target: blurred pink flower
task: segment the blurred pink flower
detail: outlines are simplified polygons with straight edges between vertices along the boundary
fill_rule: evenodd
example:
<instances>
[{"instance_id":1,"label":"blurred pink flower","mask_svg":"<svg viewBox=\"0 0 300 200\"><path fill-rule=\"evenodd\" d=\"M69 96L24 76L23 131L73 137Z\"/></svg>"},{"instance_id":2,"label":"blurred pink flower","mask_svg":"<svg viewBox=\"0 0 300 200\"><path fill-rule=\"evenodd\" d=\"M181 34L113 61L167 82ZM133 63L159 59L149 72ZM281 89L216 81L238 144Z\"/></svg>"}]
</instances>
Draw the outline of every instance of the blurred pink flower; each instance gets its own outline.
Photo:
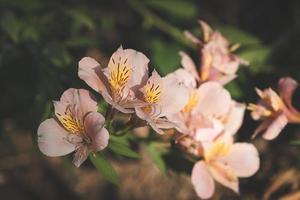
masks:
<instances>
[{"instance_id":1,"label":"blurred pink flower","mask_svg":"<svg viewBox=\"0 0 300 200\"><path fill-rule=\"evenodd\" d=\"M75 166L79 167L87 158L90 153L99 151L103 149L107 146L109 138L109 133L104 127L105 119L101 114L97 112L97 104L91 97L88 91L83 89L74 89L72 88L65 91L61 97L60 101L54 101L55 113L56 118L48 119L41 123L37 131L38 137L38 146L42 153L51 157L63 156L72 152L75 151L73 162Z\"/></svg>"},{"instance_id":2,"label":"blurred pink flower","mask_svg":"<svg viewBox=\"0 0 300 200\"><path fill-rule=\"evenodd\" d=\"M239 193L239 184L238 177L249 177L255 174L259 168L259 158L257 150L254 145L247 143L233 143L233 138L229 135L219 135L210 143L203 145L202 154L203 160L197 161L192 170L191 180L194 187L198 196L204 199L211 198L214 193L215 189L215 185L214 180L238 193Z\"/></svg>"},{"instance_id":3,"label":"blurred pink flower","mask_svg":"<svg viewBox=\"0 0 300 200\"><path fill-rule=\"evenodd\" d=\"M294 92L298 85L296 81L289 77L285 77L280 79L279 84L279 94L270 88L266 89L263 91L256 89L256 91L260 98L260 101L256 104L249 104L248 109L252 111L251 115L254 120L262 120L263 122L255 131L253 137L264 130L263 137L264 139L271 140L277 137L285 126L289 123L300 123L300 112L293 107L292 102L292 97Z\"/></svg>"},{"instance_id":4,"label":"blurred pink flower","mask_svg":"<svg viewBox=\"0 0 300 200\"><path fill-rule=\"evenodd\" d=\"M189 95L189 99L186 105L180 112L172 114L167 116L168 119L175 124L178 131L184 134L188 134L200 139L201 138L203 139L208 136L211 137L215 135L220 134L220 132L224 132L227 134L234 135L240 127L242 123L245 109L245 105L237 102L233 101L229 93L221 84L217 82L210 81L202 84L196 89L188 86Z\"/></svg>"},{"instance_id":5,"label":"blurred pink flower","mask_svg":"<svg viewBox=\"0 0 300 200\"><path fill-rule=\"evenodd\" d=\"M166 116L171 115L180 111L185 106L188 99L188 93L185 87L177 81L177 79L172 76L167 76L162 78L154 69L151 76L147 82L140 91L140 98L145 102L146 106L135 106L136 115L140 118L146 121L157 133L161 134L165 133L161 129L173 128L174 124L170 122L166 119Z\"/></svg>"},{"instance_id":6,"label":"blurred pink flower","mask_svg":"<svg viewBox=\"0 0 300 200\"><path fill-rule=\"evenodd\" d=\"M96 91L100 93L107 102L120 111L124 113L130 113L134 112L133 107L139 104L135 96L136 92L144 85L148 78L148 65L149 59L142 53L132 49L123 49L122 45L117 51L113 53L108 64L107 68L102 69L97 61L92 58L88 57L82 58L79 63L79 69L78 73L79 77L83 80L92 88Z\"/></svg>"},{"instance_id":7,"label":"blurred pink flower","mask_svg":"<svg viewBox=\"0 0 300 200\"><path fill-rule=\"evenodd\" d=\"M220 32L214 31L210 28L208 24L203 21L199 21L202 31L203 35L203 39L201 40L196 37L191 33L187 31L185 33L188 39L190 39L193 43L197 44L200 50L200 60L201 62L199 71L198 73L196 65L190 57L184 52L180 52L182 67L194 77L196 81L204 82L209 80L213 81L217 81L222 84L226 84L232 80L237 76L236 73L240 64L247 65L248 62L231 53L239 46L237 44L231 48L229 47L229 43L226 38L222 36Z\"/></svg>"}]
</instances>

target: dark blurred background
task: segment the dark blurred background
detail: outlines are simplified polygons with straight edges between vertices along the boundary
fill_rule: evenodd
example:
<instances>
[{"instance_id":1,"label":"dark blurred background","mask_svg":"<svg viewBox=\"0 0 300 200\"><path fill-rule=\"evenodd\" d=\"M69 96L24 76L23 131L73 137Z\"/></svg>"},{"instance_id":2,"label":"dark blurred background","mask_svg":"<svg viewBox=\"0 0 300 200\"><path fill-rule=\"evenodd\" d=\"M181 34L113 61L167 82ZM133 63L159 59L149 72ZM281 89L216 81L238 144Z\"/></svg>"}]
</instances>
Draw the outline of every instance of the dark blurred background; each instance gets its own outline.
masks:
<instances>
[{"instance_id":1,"label":"dark blurred background","mask_svg":"<svg viewBox=\"0 0 300 200\"><path fill-rule=\"evenodd\" d=\"M122 180L120 188L113 186L102 179L94 169L87 164L79 169L73 168L68 159L49 159L39 153L35 144L36 129L41 121L52 114L52 99L58 99L64 90L71 87L80 88L87 88L86 84L77 77L78 61L86 55L93 57L105 66L111 54L121 45L125 48L132 48L145 53L151 59L150 66L165 74L181 66L178 51L185 50L196 60L198 55L196 49L183 37L183 30L189 30L200 35L197 19L206 20L213 28L221 31L233 43L242 44L236 53L251 63L249 67L242 67L239 71L239 77L227 86L234 98L239 101L254 102L258 99L253 88L276 87L278 79L283 76L290 76L300 82L300 1L296 0L277 1L271 0L144 0L72 0L59 1L27 0L0 0L0 85L1 89L0 106L0 193L1 199L152 199L192 199L196 198L189 181L188 174L171 172L171 177L167 178L159 172L141 148L144 159L137 161L128 160L112 161ZM261 153L261 170L253 177L241 181L241 197L223 188L219 190L213 199L300 199L299 191L300 177L300 147L294 144L299 140L300 128L294 125L289 125L276 141L268 142L258 139L253 141ZM250 137L258 123L252 121L247 112L244 124L236 138L241 141L250 141ZM296 107L300 107L300 92L297 91L294 100Z\"/></svg>"}]
</instances>

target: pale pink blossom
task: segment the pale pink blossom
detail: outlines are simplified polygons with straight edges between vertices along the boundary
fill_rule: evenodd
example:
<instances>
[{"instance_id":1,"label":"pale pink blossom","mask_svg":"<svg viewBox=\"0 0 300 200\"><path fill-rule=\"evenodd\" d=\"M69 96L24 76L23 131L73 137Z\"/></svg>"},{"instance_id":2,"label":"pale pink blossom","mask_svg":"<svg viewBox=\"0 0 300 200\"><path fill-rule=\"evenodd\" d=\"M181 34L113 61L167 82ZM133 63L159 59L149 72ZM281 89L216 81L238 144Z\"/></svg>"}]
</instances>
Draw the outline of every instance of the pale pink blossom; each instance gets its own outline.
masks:
<instances>
[{"instance_id":1,"label":"pale pink blossom","mask_svg":"<svg viewBox=\"0 0 300 200\"><path fill-rule=\"evenodd\" d=\"M181 63L184 69L188 72L194 77L196 81L200 82L211 81L217 81L222 84L226 84L232 80L237 76L236 73L240 65L246 65L249 63L242 59L232 53L233 48L230 48L228 40L224 37L218 31L214 31L210 28L208 24L203 21L199 21L201 28L202 28L203 38L199 39L191 33L187 31L185 33L188 39L189 39L199 47L200 51L200 62L199 73L197 70L197 66L189 56L185 52L180 52L181 59Z\"/></svg>"},{"instance_id":2,"label":"pale pink blossom","mask_svg":"<svg viewBox=\"0 0 300 200\"><path fill-rule=\"evenodd\" d=\"M121 46L117 51L113 53L106 68L101 68L100 64L94 59L89 57L85 57L79 61L79 69L78 74L80 78L86 82L89 86L102 95L105 100L115 108L124 113L130 113L134 112L133 106L140 104L137 100L135 95L138 90L144 85L148 78L148 67L149 59L142 53L132 49L123 49Z\"/></svg>"},{"instance_id":3,"label":"pale pink blossom","mask_svg":"<svg viewBox=\"0 0 300 200\"><path fill-rule=\"evenodd\" d=\"M252 111L251 115L254 120L258 120L263 121L261 125L255 130L253 137L254 137L259 133L264 131L263 136L264 139L271 140L277 137L285 126L289 123L300 123L300 112L292 106L292 97L294 92L298 85L296 81L289 77L285 77L280 79L279 84L279 94L270 88L263 90L255 89L260 98L259 102L256 104L249 104L248 109Z\"/></svg>"},{"instance_id":4,"label":"pale pink blossom","mask_svg":"<svg viewBox=\"0 0 300 200\"><path fill-rule=\"evenodd\" d=\"M89 91L82 89L75 89L71 88L64 92L59 101L54 101L55 114L55 118L48 119L41 123L37 131L38 137L38 146L42 153L51 157L63 156L75 151L73 162L75 166L79 167L87 158L90 153L99 151L103 149L108 145L109 135L108 131L104 127L105 119L101 114L97 112L97 104L91 97Z\"/></svg>"},{"instance_id":5,"label":"pale pink blossom","mask_svg":"<svg viewBox=\"0 0 300 200\"><path fill-rule=\"evenodd\" d=\"M180 111L185 105L188 100L188 93L185 87L180 83L172 76L161 77L154 69L151 76L143 87L140 91L140 98L147 106L135 106L136 115L143 120L145 120L157 133L161 134L165 133L161 129L173 128L174 124L170 122L166 118L166 116L171 115Z\"/></svg>"},{"instance_id":6,"label":"pale pink blossom","mask_svg":"<svg viewBox=\"0 0 300 200\"><path fill-rule=\"evenodd\" d=\"M233 143L233 138L229 135L219 135L214 141L209 144L204 145L201 150L202 154L203 160L197 161L192 170L191 180L196 192L198 196L204 199L211 198L214 193L215 189L215 185L214 180L237 193L239 193L239 177L249 177L255 174L259 168L259 158L257 150L254 145L247 143Z\"/></svg>"},{"instance_id":7,"label":"pale pink blossom","mask_svg":"<svg viewBox=\"0 0 300 200\"><path fill-rule=\"evenodd\" d=\"M234 135L240 127L243 121L245 106L244 104L238 103L232 100L229 93L220 83L216 82L209 81L202 84L196 89L188 86L189 99L185 107L179 112L166 117L175 124L178 131L184 134L188 134L194 136L200 140L208 136L212 137L212 136L220 134L220 132L225 132L231 135Z\"/></svg>"}]
</instances>

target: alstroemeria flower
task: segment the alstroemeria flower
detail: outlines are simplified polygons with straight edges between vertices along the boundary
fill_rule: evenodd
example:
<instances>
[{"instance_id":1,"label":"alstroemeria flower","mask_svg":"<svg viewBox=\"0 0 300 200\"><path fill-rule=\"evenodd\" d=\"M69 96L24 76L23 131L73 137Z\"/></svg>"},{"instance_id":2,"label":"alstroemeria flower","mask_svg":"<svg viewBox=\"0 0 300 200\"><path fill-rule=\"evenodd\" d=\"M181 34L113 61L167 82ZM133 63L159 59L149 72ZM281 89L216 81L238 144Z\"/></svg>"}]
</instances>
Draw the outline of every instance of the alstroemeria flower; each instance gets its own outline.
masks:
<instances>
[{"instance_id":1,"label":"alstroemeria flower","mask_svg":"<svg viewBox=\"0 0 300 200\"><path fill-rule=\"evenodd\" d=\"M188 93L185 87L177 81L177 79L172 76L167 76L162 78L156 71L153 71L151 76L147 82L141 90L141 99L145 102L146 106L136 106L135 110L138 117L146 121L157 133L161 134L165 133L161 129L173 128L174 124L169 122L166 118L166 116L171 115L180 111L185 105L188 100Z\"/></svg>"},{"instance_id":2,"label":"alstroemeria flower","mask_svg":"<svg viewBox=\"0 0 300 200\"><path fill-rule=\"evenodd\" d=\"M132 49L123 49L121 46L117 51L113 53L109 61L107 68L102 69L97 61L92 58L86 57L80 60L79 65L79 69L78 73L79 77L83 80L92 88L96 91L100 93L107 102L120 111L124 113L130 113L134 112L133 107L138 104L137 100L135 96L136 92L144 85L148 78L148 67L149 59L142 53Z\"/></svg>"},{"instance_id":3,"label":"alstroemeria flower","mask_svg":"<svg viewBox=\"0 0 300 200\"><path fill-rule=\"evenodd\" d=\"M255 174L259 168L259 158L257 150L254 145L247 143L233 143L233 138L229 135L220 135L215 138L213 142L207 144L202 147L201 151L198 151L204 159L197 162L196 163L193 168L191 178L192 183L198 196L204 199L211 198L214 193L215 189L215 185L214 180L238 193L239 193L239 184L238 177L249 177Z\"/></svg>"},{"instance_id":4,"label":"alstroemeria flower","mask_svg":"<svg viewBox=\"0 0 300 200\"><path fill-rule=\"evenodd\" d=\"M199 59L201 62L198 74L195 64L191 58L184 52L180 52L182 59L181 63L184 69L191 73L192 76L198 81L202 82L211 80L220 82L221 84L225 84L229 82L235 78L239 65L246 65L249 63L231 53L233 49L229 47L229 43L226 38L222 36L220 32L214 31L210 28L208 24L203 21L199 21L203 34L203 39L201 40L197 38L191 33L187 31L185 33L188 38L199 47L200 51L200 57Z\"/></svg>"},{"instance_id":5,"label":"alstroemeria flower","mask_svg":"<svg viewBox=\"0 0 300 200\"><path fill-rule=\"evenodd\" d=\"M277 137L285 126L289 123L300 123L300 111L296 110L292 105L292 97L294 92L298 85L296 81L289 77L285 77L280 79L279 84L279 94L270 88L266 89L263 91L256 89L256 91L260 98L260 101L256 104L249 104L248 109L252 111L251 115L254 120L262 120L263 122L255 131L253 138L260 132L264 131L263 136L264 139L271 140Z\"/></svg>"},{"instance_id":6,"label":"alstroemeria flower","mask_svg":"<svg viewBox=\"0 0 300 200\"><path fill-rule=\"evenodd\" d=\"M224 89L222 85L216 82L209 81L202 84L197 89L190 87L188 88L189 94L189 99L187 103L183 109L179 112L172 115L166 117L175 124L178 131L182 133L187 134L201 138L204 138L208 136L211 137L218 134L223 131L231 135L234 135L242 124L245 108L245 104L238 103L232 100L228 91Z\"/></svg>"},{"instance_id":7,"label":"alstroemeria flower","mask_svg":"<svg viewBox=\"0 0 300 200\"><path fill-rule=\"evenodd\" d=\"M108 131L103 127L105 120L101 114L97 112L97 104L91 97L88 91L83 89L74 89L72 88L65 91L61 97L60 101L54 101L55 113L56 118L48 119L41 123L37 131L38 137L38 146L42 153L51 157L63 156L75 151L73 162L75 166L79 167L86 159L91 152L96 152L102 150L108 145L109 135Z\"/></svg>"}]
</instances>

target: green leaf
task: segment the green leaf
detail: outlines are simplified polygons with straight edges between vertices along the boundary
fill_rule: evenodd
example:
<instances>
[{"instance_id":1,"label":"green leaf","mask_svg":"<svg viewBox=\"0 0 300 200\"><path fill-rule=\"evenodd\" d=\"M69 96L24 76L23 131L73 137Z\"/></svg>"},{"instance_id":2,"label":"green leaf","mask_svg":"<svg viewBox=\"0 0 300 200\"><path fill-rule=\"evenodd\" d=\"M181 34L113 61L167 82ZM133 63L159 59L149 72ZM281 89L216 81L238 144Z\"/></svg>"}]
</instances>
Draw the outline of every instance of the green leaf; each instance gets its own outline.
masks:
<instances>
[{"instance_id":1,"label":"green leaf","mask_svg":"<svg viewBox=\"0 0 300 200\"><path fill-rule=\"evenodd\" d=\"M262 43L259 39L252 35L244 31L232 26L226 25L216 25L214 28L220 31L225 37L229 39L230 43L241 43L241 45L259 45Z\"/></svg>"},{"instance_id":2,"label":"green leaf","mask_svg":"<svg viewBox=\"0 0 300 200\"><path fill-rule=\"evenodd\" d=\"M17 18L16 17L14 14L10 13L7 13L2 17L1 22L1 28L9 37L14 43L18 43L20 40L20 34L23 27L23 24L21 20Z\"/></svg>"},{"instance_id":3,"label":"green leaf","mask_svg":"<svg viewBox=\"0 0 300 200\"><path fill-rule=\"evenodd\" d=\"M154 143L151 143L146 146L146 150L148 154L156 165L165 176L167 173L166 164L162 157L162 152L159 151L156 147Z\"/></svg>"},{"instance_id":4,"label":"green leaf","mask_svg":"<svg viewBox=\"0 0 300 200\"><path fill-rule=\"evenodd\" d=\"M90 30L94 30L95 28L95 24L90 16L84 12L80 10L74 10L76 9L67 11L68 15L73 18L75 26L79 29L79 28L84 27L88 28Z\"/></svg>"},{"instance_id":5,"label":"green leaf","mask_svg":"<svg viewBox=\"0 0 300 200\"><path fill-rule=\"evenodd\" d=\"M177 69L180 65L180 58L178 54L178 52L182 49L180 46L173 43L168 43L161 40L154 40L151 44L154 64L155 64L157 69L162 75L166 75L168 73Z\"/></svg>"},{"instance_id":6,"label":"green leaf","mask_svg":"<svg viewBox=\"0 0 300 200\"><path fill-rule=\"evenodd\" d=\"M175 0L149 0L145 2L152 7L160 10L172 15L176 17L188 18L192 18L196 16L197 14L197 9L195 5L193 3L185 1Z\"/></svg>"},{"instance_id":7,"label":"green leaf","mask_svg":"<svg viewBox=\"0 0 300 200\"><path fill-rule=\"evenodd\" d=\"M115 136L115 137L110 138L110 141L108 147L111 150L115 153L117 154L131 158L139 159L140 157L140 155L131 149L130 148L130 147L127 140L126 139L126 143L123 139L116 139L119 138Z\"/></svg>"},{"instance_id":8,"label":"green leaf","mask_svg":"<svg viewBox=\"0 0 300 200\"><path fill-rule=\"evenodd\" d=\"M254 73L265 72L269 72L271 69L269 65L267 65L267 61L271 53L271 49L267 47L261 45L252 48L248 48L238 53L239 56L246 60L250 62L249 70Z\"/></svg>"},{"instance_id":9,"label":"green leaf","mask_svg":"<svg viewBox=\"0 0 300 200\"><path fill-rule=\"evenodd\" d=\"M96 168L107 180L116 185L120 184L119 183L119 178L116 172L110 162L105 158L103 154L99 153L95 154L90 154L89 158L90 160Z\"/></svg>"}]
</instances>

